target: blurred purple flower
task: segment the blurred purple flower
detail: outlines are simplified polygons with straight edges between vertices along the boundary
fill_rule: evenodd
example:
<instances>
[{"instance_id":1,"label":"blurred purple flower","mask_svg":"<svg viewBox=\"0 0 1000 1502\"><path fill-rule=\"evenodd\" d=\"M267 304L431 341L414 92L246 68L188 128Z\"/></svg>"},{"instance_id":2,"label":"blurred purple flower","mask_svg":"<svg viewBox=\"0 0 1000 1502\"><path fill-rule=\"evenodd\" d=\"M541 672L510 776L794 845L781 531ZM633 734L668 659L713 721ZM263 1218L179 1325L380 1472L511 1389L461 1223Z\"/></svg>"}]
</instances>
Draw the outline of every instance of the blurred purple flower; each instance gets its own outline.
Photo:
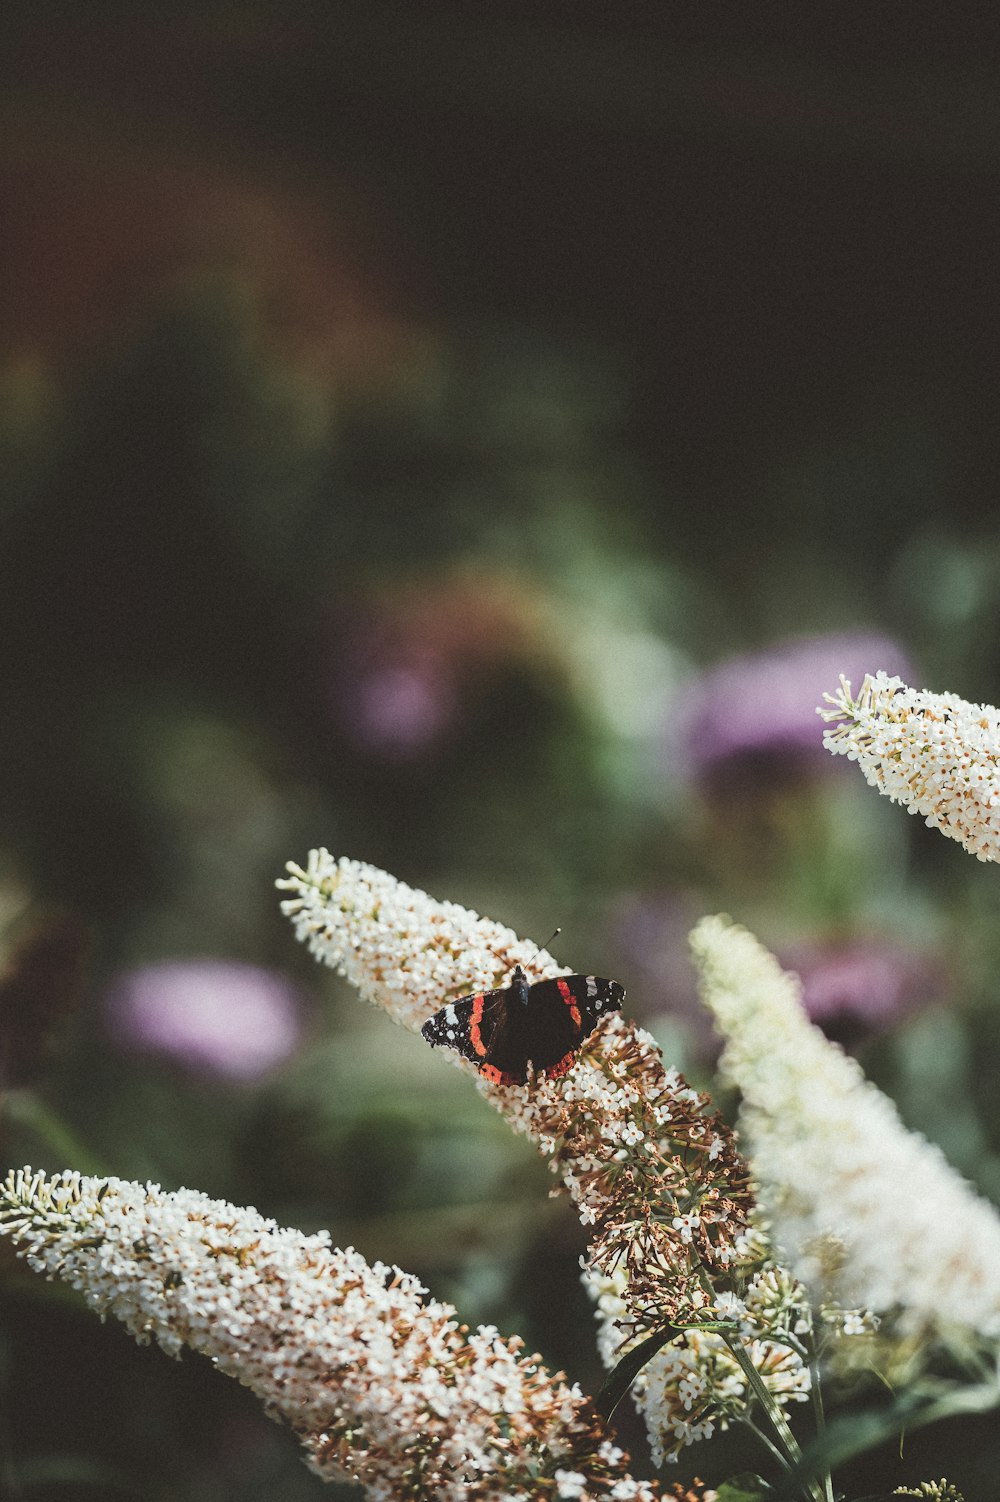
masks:
<instances>
[{"instance_id":1,"label":"blurred purple flower","mask_svg":"<svg viewBox=\"0 0 1000 1502\"><path fill-rule=\"evenodd\" d=\"M803 1000L806 1012L828 1035L848 1044L861 1035L887 1029L941 995L944 979L941 961L926 951L909 949L891 939L873 936L844 941L805 945L782 954L782 966L798 973L803 986Z\"/></svg>"},{"instance_id":2,"label":"blurred purple flower","mask_svg":"<svg viewBox=\"0 0 1000 1502\"><path fill-rule=\"evenodd\" d=\"M625 895L616 912L615 935L635 983L630 992L630 1005L640 1022L665 1012L684 1025L693 1054L702 1061L716 1056L719 1047L710 1016L700 1002L696 976L691 960L688 937L703 910L695 894L678 890L666 892Z\"/></svg>"},{"instance_id":3,"label":"blurred purple flower","mask_svg":"<svg viewBox=\"0 0 1000 1502\"><path fill-rule=\"evenodd\" d=\"M355 683L350 721L351 736L361 747L386 754L407 756L419 753L433 744L447 730L454 711L453 695L446 675L433 664L398 661L379 664L360 674Z\"/></svg>"},{"instance_id":4,"label":"blurred purple flower","mask_svg":"<svg viewBox=\"0 0 1000 1502\"><path fill-rule=\"evenodd\" d=\"M885 936L869 935L840 940L805 941L781 951L782 967L797 973L802 981L804 1007L809 1016L830 1037L847 1046L889 1028L942 997L946 988L946 969L941 955L926 948L913 948ZM703 907L701 899L689 892L677 890L658 894L634 894L623 899L617 911L615 934L635 984L639 1019L666 1012L685 1025L693 1054L703 1062L714 1058L720 1047L710 1016L701 1004L687 938Z\"/></svg>"},{"instance_id":5,"label":"blurred purple flower","mask_svg":"<svg viewBox=\"0 0 1000 1502\"><path fill-rule=\"evenodd\" d=\"M244 963L208 959L163 962L138 968L122 976L106 997L105 1010L108 1030L123 1047L168 1056L194 1070L246 1083L258 1079L295 1051L301 1035L300 1004L295 988L278 974Z\"/></svg>"},{"instance_id":6,"label":"blurred purple flower","mask_svg":"<svg viewBox=\"0 0 1000 1502\"><path fill-rule=\"evenodd\" d=\"M347 737L361 750L389 759L414 759L434 750L457 727L468 687L512 660L536 660L543 631L541 614L525 603L524 589L499 574L476 571L430 577L371 598L362 596L333 613L330 624L331 656L334 662L330 694L333 710Z\"/></svg>"},{"instance_id":7,"label":"blurred purple flower","mask_svg":"<svg viewBox=\"0 0 1000 1502\"><path fill-rule=\"evenodd\" d=\"M886 636L844 633L788 642L723 662L707 672L690 687L676 708L675 751L683 771L696 779L710 782L719 770L745 769L772 772L776 763L823 766L834 764L822 746L823 725L816 712L824 694L843 672L858 687L865 673L881 668L911 681L912 669L900 645Z\"/></svg>"}]
</instances>

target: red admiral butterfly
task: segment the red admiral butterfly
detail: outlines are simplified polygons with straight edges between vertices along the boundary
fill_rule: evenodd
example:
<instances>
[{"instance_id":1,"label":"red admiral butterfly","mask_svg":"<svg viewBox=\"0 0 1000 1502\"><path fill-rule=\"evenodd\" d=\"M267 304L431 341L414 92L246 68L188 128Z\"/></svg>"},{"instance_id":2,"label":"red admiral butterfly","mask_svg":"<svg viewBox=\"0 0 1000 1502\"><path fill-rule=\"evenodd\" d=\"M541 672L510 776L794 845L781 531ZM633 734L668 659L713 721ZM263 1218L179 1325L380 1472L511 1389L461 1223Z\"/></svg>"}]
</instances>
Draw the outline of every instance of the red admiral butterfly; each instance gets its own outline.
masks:
<instances>
[{"instance_id":1,"label":"red admiral butterfly","mask_svg":"<svg viewBox=\"0 0 1000 1502\"><path fill-rule=\"evenodd\" d=\"M593 1031L603 1014L621 1007L625 992L620 983L594 976L571 975L529 983L521 965L517 965L507 986L458 1000L443 1007L422 1026L422 1036L433 1046L450 1046L476 1065L480 1073L495 1084L525 1083L529 1063L552 1079L569 1071L581 1043Z\"/></svg>"}]
</instances>

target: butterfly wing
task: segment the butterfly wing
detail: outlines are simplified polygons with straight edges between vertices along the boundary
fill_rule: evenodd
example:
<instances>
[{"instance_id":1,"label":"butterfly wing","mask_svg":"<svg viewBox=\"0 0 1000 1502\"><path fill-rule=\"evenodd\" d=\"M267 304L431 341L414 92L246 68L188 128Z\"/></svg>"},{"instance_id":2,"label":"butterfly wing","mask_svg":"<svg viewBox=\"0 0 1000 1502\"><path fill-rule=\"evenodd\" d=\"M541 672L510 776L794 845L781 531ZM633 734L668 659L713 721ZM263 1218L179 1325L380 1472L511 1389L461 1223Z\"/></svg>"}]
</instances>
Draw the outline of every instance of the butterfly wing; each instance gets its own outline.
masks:
<instances>
[{"instance_id":1,"label":"butterfly wing","mask_svg":"<svg viewBox=\"0 0 1000 1502\"><path fill-rule=\"evenodd\" d=\"M592 1032L602 1017L611 1011L620 1009L625 995L624 988L617 982L594 976L572 975L538 982L531 987L529 1001L522 1018L515 1016L508 1030L511 1047L516 1044L523 1058L529 1059L537 1070L555 1077L569 1069L583 1040ZM494 1046L491 1060L502 1069L510 1068L504 1057L508 1040L507 1035Z\"/></svg>"},{"instance_id":2,"label":"butterfly wing","mask_svg":"<svg viewBox=\"0 0 1000 1502\"><path fill-rule=\"evenodd\" d=\"M588 1036L602 1018L610 1012L620 1010L626 993L624 987L618 982L601 977L576 975L564 978L572 991L580 1012L584 1038Z\"/></svg>"},{"instance_id":3,"label":"butterfly wing","mask_svg":"<svg viewBox=\"0 0 1000 1502\"><path fill-rule=\"evenodd\" d=\"M432 1046L444 1046L453 1048L480 1068L488 1061L498 1033L503 1031L502 1024L505 1008L505 990L492 990L449 1003L440 1009L422 1026L421 1035Z\"/></svg>"},{"instance_id":4,"label":"butterfly wing","mask_svg":"<svg viewBox=\"0 0 1000 1502\"><path fill-rule=\"evenodd\" d=\"M594 976L572 975L532 984L526 1006L507 987L467 997L442 1007L421 1028L423 1038L433 1046L449 1046L473 1063L485 1077L498 1084L524 1083L527 1079L529 1066L554 1078L570 1069L580 1045L606 1013L620 1009L625 993L620 983Z\"/></svg>"}]
</instances>

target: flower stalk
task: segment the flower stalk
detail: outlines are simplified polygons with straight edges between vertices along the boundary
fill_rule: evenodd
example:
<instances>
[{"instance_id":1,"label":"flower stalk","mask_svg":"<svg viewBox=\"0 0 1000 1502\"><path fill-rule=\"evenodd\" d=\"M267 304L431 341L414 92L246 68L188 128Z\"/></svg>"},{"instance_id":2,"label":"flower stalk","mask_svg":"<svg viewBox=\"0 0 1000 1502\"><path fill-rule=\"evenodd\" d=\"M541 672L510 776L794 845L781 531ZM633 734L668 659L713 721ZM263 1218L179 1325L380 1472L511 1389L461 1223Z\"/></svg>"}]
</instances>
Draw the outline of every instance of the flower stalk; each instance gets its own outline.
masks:
<instances>
[{"instance_id":1,"label":"flower stalk","mask_svg":"<svg viewBox=\"0 0 1000 1502\"><path fill-rule=\"evenodd\" d=\"M1000 1340L1000 1216L951 1169L938 1149L904 1127L893 1104L864 1078L858 1065L808 1021L801 1004L799 983L745 930L721 917L703 919L691 935L702 995L726 1041L720 1068L742 1095L740 1119L775 1240L819 1302L827 1299L845 1312L857 1307L891 1317L896 1333L918 1343L941 1339L955 1348ZM866 1323L861 1316L843 1326L848 1334Z\"/></svg>"},{"instance_id":2,"label":"flower stalk","mask_svg":"<svg viewBox=\"0 0 1000 1502\"><path fill-rule=\"evenodd\" d=\"M536 1078L523 1085L496 1086L478 1075L479 1088L517 1131L532 1137L577 1204L583 1224L594 1227L591 1265L610 1276L621 1263L628 1271L630 1291L630 1333L637 1337L669 1321L696 1317L706 1306L701 1274L724 1275L737 1253L753 1204L747 1172L732 1135L706 1097L691 1089L677 1071L666 1067L655 1041L635 1024L615 1015L605 1018L580 1049L574 1067L558 1079ZM368 999L413 1031L448 1001L500 985L518 963L531 982L567 973L548 953L517 938L510 929L453 903L437 901L371 866L313 850L305 867L292 866L280 886L292 894L281 906L318 960L340 971ZM454 1053L448 1060L469 1071L473 1067Z\"/></svg>"},{"instance_id":3,"label":"flower stalk","mask_svg":"<svg viewBox=\"0 0 1000 1502\"><path fill-rule=\"evenodd\" d=\"M880 672L866 676L856 697L843 675L837 693L823 695L828 707L817 711L830 726L822 738L827 750L856 762L871 786L962 845L983 862L1000 860L1000 712L991 706L972 703L953 695L911 689L898 678Z\"/></svg>"},{"instance_id":4,"label":"flower stalk","mask_svg":"<svg viewBox=\"0 0 1000 1502\"><path fill-rule=\"evenodd\" d=\"M0 1227L34 1269L80 1290L92 1309L119 1318L142 1344L154 1339L172 1356L188 1346L254 1391L270 1415L296 1430L311 1468L324 1479L362 1481L374 1502L507 1502L575 1496L586 1502L656 1502L657 1488L629 1477L624 1452L612 1443L596 1413L578 1390L490 1326L471 1331L456 1320L453 1308L428 1298L415 1279L395 1267L368 1264L354 1249L334 1250L326 1233L310 1236L280 1228L257 1213L186 1190L168 1193L155 1186L67 1173L50 1178L27 1169L10 1173L0 1187Z\"/></svg>"},{"instance_id":5,"label":"flower stalk","mask_svg":"<svg viewBox=\"0 0 1000 1502\"><path fill-rule=\"evenodd\" d=\"M750 1218L754 1205L748 1174L731 1132L704 1097L664 1063L654 1039L620 1015L611 1015L585 1041L572 1068L558 1079L536 1078L523 1085L497 1086L477 1075L478 1087L516 1130L532 1137L575 1202L592 1238L584 1278L598 1305L600 1354L609 1368L650 1333L669 1325L691 1327L651 1359L632 1392L646 1419L655 1460L672 1459L684 1445L749 1412L739 1367L719 1335L696 1327L730 1312L713 1301L756 1274ZM408 887L382 870L317 850L303 867L289 865L283 909L316 958L344 974L364 996L413 1031L448 1001L500 985L518 963L531 981L566 973L553 958L492 920ZM798 1356L769 1339L771 1311L762 1305L752 1313L743 1307L744 1336L752 1363L760 1364L774 1406L806 1397L809 1374ZM471 1071L457 1053L448 1060Z\"/></svg>"}]
</instances>

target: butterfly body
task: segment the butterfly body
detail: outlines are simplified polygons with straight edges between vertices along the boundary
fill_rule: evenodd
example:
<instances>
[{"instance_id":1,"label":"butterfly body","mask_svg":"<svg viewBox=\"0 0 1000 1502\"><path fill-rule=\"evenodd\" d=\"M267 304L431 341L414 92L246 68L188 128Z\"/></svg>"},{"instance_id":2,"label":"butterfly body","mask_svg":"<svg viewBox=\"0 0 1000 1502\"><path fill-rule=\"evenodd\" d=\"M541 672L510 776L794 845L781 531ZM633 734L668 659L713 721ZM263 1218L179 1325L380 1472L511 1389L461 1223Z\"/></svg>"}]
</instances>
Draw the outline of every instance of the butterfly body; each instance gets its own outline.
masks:
<instances>
[{"instance_id":1,"label":"butterfly body","mask_svg":"<svg viewBox=\"0 0 1000 1502\"><path fill-rule=\"evenodd\" d=\"M472 1062L485 1077L498 1084L525 1083L529 1067L552 1078L565 1073L573 1063L580 1045L606 1013L620 1008L625 994L619 983L595 976L571 975L530 983L520 965L516 967L507 986L464 998L444 1006L423 1025L422 1036L433 1046L450 1046Z\"/></svg>"}]
</instances>

